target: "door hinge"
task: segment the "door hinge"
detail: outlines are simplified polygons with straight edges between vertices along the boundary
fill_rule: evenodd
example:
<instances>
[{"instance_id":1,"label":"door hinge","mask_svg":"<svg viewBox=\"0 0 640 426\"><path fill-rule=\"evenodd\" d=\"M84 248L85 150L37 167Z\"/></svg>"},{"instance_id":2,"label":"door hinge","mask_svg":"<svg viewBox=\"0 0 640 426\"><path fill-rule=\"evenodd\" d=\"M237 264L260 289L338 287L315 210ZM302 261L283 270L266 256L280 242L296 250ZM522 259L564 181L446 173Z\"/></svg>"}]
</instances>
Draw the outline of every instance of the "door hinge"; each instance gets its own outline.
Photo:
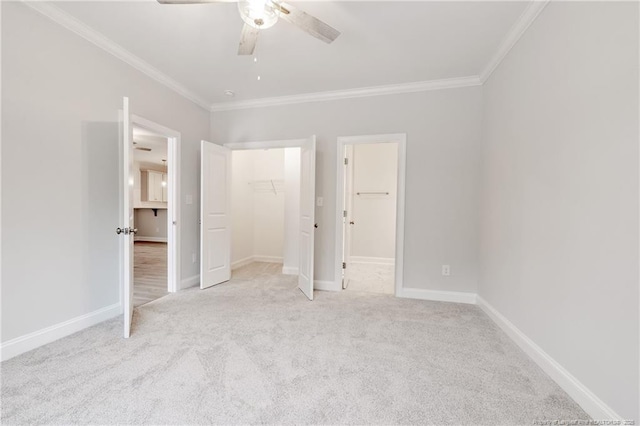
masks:
<instances>
[{"instance_id":1,"label":"door hinge","mask_svg":"<svg viewBox=\"0 0 640 426\"><path fill-rule=\"evenodd\" d=\"M347 216L347 212L345 209L343 212L343 217L346 218Z\"/></svg>"},{"instance_id":2,"label":"door hinge","mask_svg":"<svg viewBox=\"0 0 640 426\"><path fill-rule=\"evenodd\" d=\"M343 262L342 264L342 268L345 269L346 269L346 262Z\"/></svg>"},{"instance_id":3,"label":"door hinge","mask_svg":"<svg viewBox=\"0 0 640 426\"><path fill-rule=\"evenodd\" d=\"M348 158L344 158L344 165L348 165Z\"/></svg>"}]
</instances>

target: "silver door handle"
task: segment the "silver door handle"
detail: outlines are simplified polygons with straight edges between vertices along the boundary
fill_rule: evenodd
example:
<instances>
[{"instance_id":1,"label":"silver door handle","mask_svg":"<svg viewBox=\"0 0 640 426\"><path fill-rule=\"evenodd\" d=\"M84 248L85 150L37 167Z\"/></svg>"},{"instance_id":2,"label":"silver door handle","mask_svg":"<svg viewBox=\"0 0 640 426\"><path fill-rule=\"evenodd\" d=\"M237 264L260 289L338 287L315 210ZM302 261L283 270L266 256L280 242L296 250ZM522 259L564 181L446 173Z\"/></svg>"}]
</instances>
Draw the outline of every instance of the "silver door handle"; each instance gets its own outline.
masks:
<instances>
[{"instance_id":1,"label":"silver door handle","mask_svg":"<svg viewBox=\"0 0 640 426\"><path fill-rule=\"evenodd\" d=\"M122 228L118 227L116 230L116 232L118 235L122 234L126 235L133 234L137 234L138 230L135 228Z\"/></svg>"}]
</instances>

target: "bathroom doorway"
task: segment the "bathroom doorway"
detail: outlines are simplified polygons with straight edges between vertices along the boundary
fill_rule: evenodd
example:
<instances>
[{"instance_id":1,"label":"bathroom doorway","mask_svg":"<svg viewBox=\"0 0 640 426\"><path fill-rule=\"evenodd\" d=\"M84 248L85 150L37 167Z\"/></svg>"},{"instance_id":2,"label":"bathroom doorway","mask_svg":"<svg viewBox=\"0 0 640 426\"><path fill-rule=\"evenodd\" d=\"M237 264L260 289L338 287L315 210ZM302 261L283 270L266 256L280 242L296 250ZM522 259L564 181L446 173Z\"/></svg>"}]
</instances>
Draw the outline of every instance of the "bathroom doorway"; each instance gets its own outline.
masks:
<instances>
[{"instance_id":1,"label":"bathroom doorway","mask_svg":"<svg viewBox=\"0 0 640 426\"><path fill-rule=\"evenodd\" d=\"M338 213L336 223L336 282L341 282L343 290L397 295L402 283L402 276L404 213L404 187L405 135L377 135L373 136L342 137L338 139L338 176L337 187Z\"/></svg>"}]
</instances>

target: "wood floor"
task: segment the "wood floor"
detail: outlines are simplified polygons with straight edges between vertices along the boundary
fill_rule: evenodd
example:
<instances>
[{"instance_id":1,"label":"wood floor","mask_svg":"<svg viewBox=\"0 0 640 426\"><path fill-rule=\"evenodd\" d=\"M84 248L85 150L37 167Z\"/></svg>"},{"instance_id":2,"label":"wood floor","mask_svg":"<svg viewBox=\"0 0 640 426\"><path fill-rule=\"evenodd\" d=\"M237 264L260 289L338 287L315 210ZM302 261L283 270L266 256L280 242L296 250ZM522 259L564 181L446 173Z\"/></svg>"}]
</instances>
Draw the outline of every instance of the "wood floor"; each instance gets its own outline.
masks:
<instances>
[{"instance_id":1,"label":"wood floor","mask_svg":"<svg viewBox=\"0 0 640 426\"><path fill-rule=\"evenodd\" d=\"M139 306L159 298L167 294L167 243L149 242L143 242L139 241L134 243L134 306Z\"/></svg>"}]
</instances>

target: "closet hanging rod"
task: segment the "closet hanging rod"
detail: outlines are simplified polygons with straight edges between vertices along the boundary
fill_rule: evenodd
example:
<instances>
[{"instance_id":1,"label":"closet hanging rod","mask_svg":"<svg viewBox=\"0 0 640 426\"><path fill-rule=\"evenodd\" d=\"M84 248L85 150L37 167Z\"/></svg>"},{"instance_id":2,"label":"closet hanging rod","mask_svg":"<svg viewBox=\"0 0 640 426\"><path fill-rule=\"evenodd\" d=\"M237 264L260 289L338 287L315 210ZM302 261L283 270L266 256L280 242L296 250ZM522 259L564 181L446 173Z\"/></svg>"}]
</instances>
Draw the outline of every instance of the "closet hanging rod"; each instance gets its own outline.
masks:
<instances>
[{"instance_id":1,"label":"closet hanging rod","mask_svg":"<svg viewBox=\"0 0 640 426\"><path fill-rule=\"evenodd\" d=\"M389 192L358 192L355 194L360 195L389 195Z\"/></svg>"}]
</instances>

